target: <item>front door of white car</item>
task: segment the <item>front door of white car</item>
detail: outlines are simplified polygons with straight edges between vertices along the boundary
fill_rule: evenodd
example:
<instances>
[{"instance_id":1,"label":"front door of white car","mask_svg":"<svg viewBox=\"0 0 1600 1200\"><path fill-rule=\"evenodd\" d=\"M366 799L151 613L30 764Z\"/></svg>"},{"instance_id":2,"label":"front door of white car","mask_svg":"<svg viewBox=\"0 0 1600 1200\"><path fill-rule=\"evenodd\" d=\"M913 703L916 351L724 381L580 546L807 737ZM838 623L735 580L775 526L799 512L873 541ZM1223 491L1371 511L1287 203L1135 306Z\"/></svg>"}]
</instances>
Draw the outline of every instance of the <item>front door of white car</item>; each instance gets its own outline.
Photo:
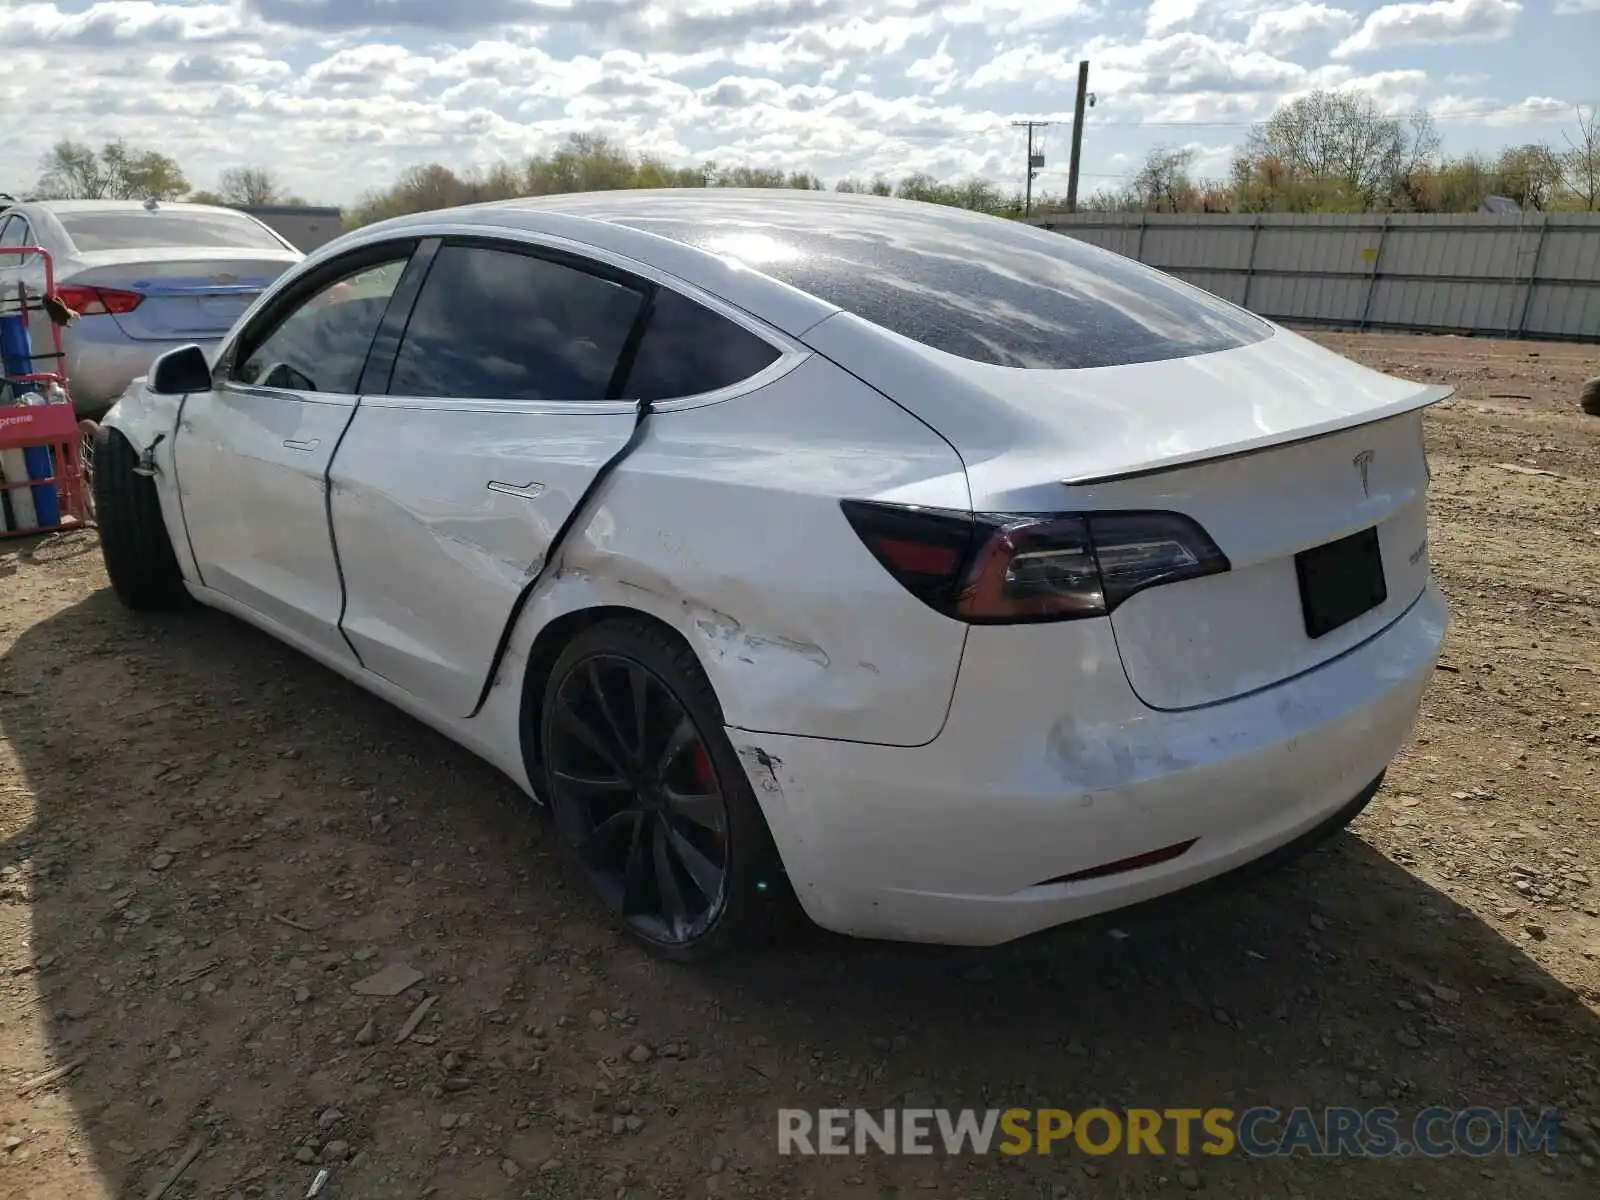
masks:
<instances>
[{"instance_id":1,"label":"front door of white car","mask_svg":"<svg viewBox=\"0 0 1600 1200\"><path fill-rule=\"evenodd\" d=\"M326 473L357 404L361 375L375 335L412 252L409 244L336 262L275 299L249 323L223 355L214 376L214 391L189 395L183 402L174 456L188 539L203 584L237 601L337 658L352 656L337 628L343 599L337 555L329 534Z\"/></svg>"}]
</instances>

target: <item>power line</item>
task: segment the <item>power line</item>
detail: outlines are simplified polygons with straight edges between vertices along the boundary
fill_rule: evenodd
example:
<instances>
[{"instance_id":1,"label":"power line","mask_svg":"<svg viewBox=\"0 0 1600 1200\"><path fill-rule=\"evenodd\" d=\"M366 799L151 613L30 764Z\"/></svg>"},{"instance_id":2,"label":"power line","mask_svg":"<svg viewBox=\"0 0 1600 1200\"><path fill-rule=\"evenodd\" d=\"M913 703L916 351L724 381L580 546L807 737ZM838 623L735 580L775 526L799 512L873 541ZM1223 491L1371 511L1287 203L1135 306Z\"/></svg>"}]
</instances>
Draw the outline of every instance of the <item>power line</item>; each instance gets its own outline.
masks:
<instances>
[{"instance_id":1,"label":"power line","mask_svg":"<svg viewBox=\"0 0 1600 1200\"><path fill-rule=\"evenodd\" d=\"M1137 171L1112 172L1080 172L1080 178L1103 179L1113 179L1130 178L1137 174ZM1054 168L1040 172L1041 175L1054 178L1069 173L1063 168Z\"/></svg>"},{"instance_id":2,"label":"power line","mask_svg":"<svg viewBox=\"0 0 1600 1200\"><path fill-rule=\"evenodd\" d=\"M1250 128L1263 122L1265 118L1247 121L1115 121L1097 120L1092 123L1098 128Z\"/></svg>"},{"instance_id":3,"label":"power line","mask_svg":"<svg viewBox=\"0 0 1600 1200\"><path fill-rule=\"evenodd\" d=\"M1263 124L1267 117L1244 120L1109 120L1098 118L1086 121L1086 126L1098 129L1248 129ZM987 136L1006 128L1006 124L998 123L981 128L955 134L936 131L902 133L897 136L902 140L912 141L927 140L956 143ZM1500 113L1501 109L1489 108L1480 113L1461 113L1436 116L1435 120L1441 123L1475 122ZM1031 122L1036 128L1064 124L1060 120ZM1006 123L1013 127L1025 127L1029 122L1019 120Z\"/></svg>"}]
</instances>

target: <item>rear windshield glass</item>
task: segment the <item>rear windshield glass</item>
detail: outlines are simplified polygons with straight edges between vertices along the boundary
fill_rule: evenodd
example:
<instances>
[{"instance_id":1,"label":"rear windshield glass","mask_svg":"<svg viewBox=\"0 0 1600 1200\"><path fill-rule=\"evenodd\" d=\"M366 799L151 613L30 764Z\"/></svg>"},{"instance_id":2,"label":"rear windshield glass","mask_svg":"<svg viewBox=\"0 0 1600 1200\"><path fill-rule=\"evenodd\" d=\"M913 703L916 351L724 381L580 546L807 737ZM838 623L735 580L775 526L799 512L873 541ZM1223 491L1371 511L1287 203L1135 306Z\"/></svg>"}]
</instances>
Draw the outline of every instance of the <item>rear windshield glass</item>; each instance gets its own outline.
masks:
<instances>
[{"instance_id":1,"label":"rear windshield glass","mask_svg":"<svg viewBox=\"0 0 1600 1200\"><path fill-rule=\"evenodd\" d=\"M1178 358L1247 345L1268 337L1271 328L1253 316L1203 291L1086 243L1016 222L931 207L823 199L796 202L773 196L654 201L634 193L629 207L608 215L619 221L736 259L875 324L924 344L982 363L1040 369L1099 367Z\"/></svg>"},{"instance_id":2,"label":"rear windshield glass","mask_svg":"<svg viewBox=\"0 0 1600 1200\"><path fill-rule=\"evenodd\" d=\"M154 212L59 212L55 214L75 246L81 251L183 247L208 247L283 250L283 245L268 230L243 215L220 212L186 212L166 210Z\"/></svg>"}]
</instances>

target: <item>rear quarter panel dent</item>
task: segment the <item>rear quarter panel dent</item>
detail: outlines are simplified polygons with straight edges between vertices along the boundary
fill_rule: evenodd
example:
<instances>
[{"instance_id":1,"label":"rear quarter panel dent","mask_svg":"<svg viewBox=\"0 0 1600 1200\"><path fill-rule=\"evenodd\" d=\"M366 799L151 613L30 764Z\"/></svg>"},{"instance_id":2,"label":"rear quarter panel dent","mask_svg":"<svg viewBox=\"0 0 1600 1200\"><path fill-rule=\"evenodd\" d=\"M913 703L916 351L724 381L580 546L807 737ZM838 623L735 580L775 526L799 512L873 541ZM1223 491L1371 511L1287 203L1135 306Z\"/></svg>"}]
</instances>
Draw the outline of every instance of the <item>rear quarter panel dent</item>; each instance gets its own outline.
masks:
<instances>
[{"instance_id":1,"label":"rear quarter panel dent","mask_svg":"<svg viewBox=\"0 0 1600 1200\"><path fill-rule=\"evenodd\" d=\"M572 536L526 614L533 628L585 606L618 605L645 611L677 629L696 653L720 699L727 725L754 730L897 745L920 745L935 738L945 721L965 640L966 627L927 608L888 574L852 531L837 503L842 497L895 497L960 509L968 504L964 471L953 450L920 422L826 361L815 357L760 391L714 405L652 415L646 439L605 486L591 516Z\"/></svg>"}]
</instances>

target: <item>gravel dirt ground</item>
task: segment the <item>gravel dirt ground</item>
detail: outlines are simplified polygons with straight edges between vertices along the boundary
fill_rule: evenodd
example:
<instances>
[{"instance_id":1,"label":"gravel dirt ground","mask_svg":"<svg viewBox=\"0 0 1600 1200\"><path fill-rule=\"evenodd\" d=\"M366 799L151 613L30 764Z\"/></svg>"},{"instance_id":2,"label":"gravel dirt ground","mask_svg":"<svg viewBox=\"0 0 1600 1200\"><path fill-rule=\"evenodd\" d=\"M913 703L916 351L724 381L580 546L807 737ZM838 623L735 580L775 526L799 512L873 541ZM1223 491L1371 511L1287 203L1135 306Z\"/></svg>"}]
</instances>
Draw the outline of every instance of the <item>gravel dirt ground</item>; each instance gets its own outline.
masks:
<instances>
[{"instance_id":1,"label":"gravel dirt ground","mask_svg":"<svg viewBox=\"0 0 1600 1200\"><path fill-rule=\"evenodd\" d=\"M1450 338L1327 336L1329 345L1396 374L1460 386L1427 420L1434 473L1433 557L1456 621L1414 739L1351 834L1274 874L981 953L863 944L804 931L785 949L711 971L662 966L621 940L557 865L549 823L507 782L440 737L240 623L204 610L136 620L112 600L92 533L0 547L0 1197L76 1200L152 1195L190 1147L201 1147L166 1196L300 1198L325 1166L324 1197L1147 1197L1596 1197L1600 1178L1600 421L1577 412L1580 381L1600 372L1596 348ZM1344 1159L1140 1156L779 1157L776 1109L900 1104L989 1107L1337 1105L1559 1107L1569 1114L1559 1156ZM394 962L423 976L397 997L363 997L351 986ZM68 1075L19 1094L35 1076L76 1063ZM395 1039L423 1001L432 1000L411 1038Z\"/></svg>"}]
</instances>

